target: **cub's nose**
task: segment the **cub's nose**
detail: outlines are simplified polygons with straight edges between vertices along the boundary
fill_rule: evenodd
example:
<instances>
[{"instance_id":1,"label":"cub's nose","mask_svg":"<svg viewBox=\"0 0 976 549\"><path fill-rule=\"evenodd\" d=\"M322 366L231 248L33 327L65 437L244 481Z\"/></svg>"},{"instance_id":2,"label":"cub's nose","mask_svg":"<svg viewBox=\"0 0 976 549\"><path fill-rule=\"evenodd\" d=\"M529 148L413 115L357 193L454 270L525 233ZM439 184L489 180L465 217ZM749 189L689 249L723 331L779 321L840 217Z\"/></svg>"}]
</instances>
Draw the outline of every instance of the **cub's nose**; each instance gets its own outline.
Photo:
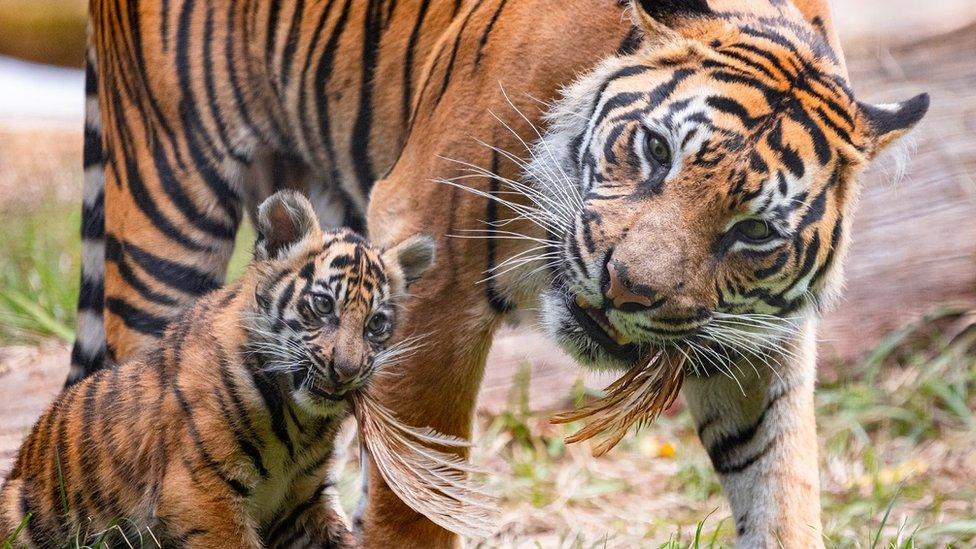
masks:
<instances>
[{"instance_id":1,"label":"cub's nose","mask_svg":"<svg viewBox=\"0 0 976 549\"><path fill-rule=\"evenodd\" d=\"M360 366L349 361L339 360L330 361L328 370L330 378L334 385L338 388L342 387L356 379L361 370Z\"/></svg>"},{"instance_id":2,"label":"cub's nose","mask_svg":"<svg viewBox=\"0 0 976 549\"><path fill-rule=\"evenodd\" d=\"M659 307L664 300L658 298L657 293L649 287L635 284L628 279L626 266L616 260L609 260L606 265L606 279L603 285L603 290L607 303L612 307L625 312L638 312L650 310Z\"/></svg>"}]
</instances>

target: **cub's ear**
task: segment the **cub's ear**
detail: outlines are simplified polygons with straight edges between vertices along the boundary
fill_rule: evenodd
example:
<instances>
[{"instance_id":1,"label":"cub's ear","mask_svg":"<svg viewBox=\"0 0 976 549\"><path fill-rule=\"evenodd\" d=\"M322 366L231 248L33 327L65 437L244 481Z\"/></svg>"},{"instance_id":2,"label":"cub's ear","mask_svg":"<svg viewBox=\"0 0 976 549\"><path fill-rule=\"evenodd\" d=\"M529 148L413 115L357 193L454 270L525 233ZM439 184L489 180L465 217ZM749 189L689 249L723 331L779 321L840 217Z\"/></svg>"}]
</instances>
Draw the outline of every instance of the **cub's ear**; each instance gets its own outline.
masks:
<instances>
[{"instance_id":1,"label":"cub's ear","mask_svg":"<svg viewBox=\"0 0 976 549\"><path fill-rule=\"evenodd\" d=\"M286 259L295 248L296 244L310 236L321 233L317 217L311 204L307 198L298 192L290 190L284 190L276 193L264 201L258 208L257 223L257 237L254 248L254 257L260 260L271 259L275 260Z\"/></svg>"},{"instance_id":2,"label":"cub's ear","mask_svg":"<svg viewBox=\"0 0 976 549\"><path fill-rule=\"evenodd\" d=\"M383 256L385 264L398 266L403 276L404 282L407 286L421 277L434 264L436 245L434 239L428 235L419 234L409 237L394 247L384 252Z\"/></svg>"},{"instance_id":3,"label":"cub's ear","mask_svg":"<svg viewBox=\"0 0 976 549\"><path fill-rule=\"evenodd\" d=\"M868 141L871 145L869 153L869 158L874 158L887 147L905 135L920 122L927 112L930 104L930 99L928 93L922 93L906 101L899 103L875 105L866 103L858 102L858 106L866 126L864 130Z\"/></svg>"},{"instance_id":4,"label":"cub's ear","mask_svg":"<svg viewBox=\"0 0 976 549\"><path fill-rule=\"evenodd\" d=\"M637 22L647 30L657 33L667 32L677 26L683 18L694 18L713 17L714 13L710 8L706 0L632 0L634 12L637 18Z\"/></svg>"}]
</instances>

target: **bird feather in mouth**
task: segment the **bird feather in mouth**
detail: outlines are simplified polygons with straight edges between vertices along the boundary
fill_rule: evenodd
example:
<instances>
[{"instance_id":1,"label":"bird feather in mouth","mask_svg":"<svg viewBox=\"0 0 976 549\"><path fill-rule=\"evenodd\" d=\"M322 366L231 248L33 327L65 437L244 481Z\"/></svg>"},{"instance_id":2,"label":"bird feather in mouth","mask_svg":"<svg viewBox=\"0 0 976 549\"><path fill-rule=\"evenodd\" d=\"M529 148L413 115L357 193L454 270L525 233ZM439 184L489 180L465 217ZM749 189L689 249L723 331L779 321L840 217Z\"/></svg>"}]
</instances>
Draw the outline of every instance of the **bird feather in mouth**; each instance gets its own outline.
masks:
<instances>
[{"instance_id":1,"label":"bird feather in mouth","mask_svg":"<svg viewBox=\"0 0 976 549\"><path fill-rule=\"evenodd\" d=\"M638 428L651 422L670 406L676 398L684 380L684 357L659 351L640 366L633 367L604 390L605 395L591 404L577 410L562 413L552 417L550 421L556 424L564 424L588 419L587 425L565 439L567 443L574 443L600 436L605 438L593 448L592 452L595 457L603 456L619 443L631 426L636 424Z\"/></svg>"},{"instance_id":2,"label":"bird feather in mouth","mask_svg":"<svg viewBox=\"0 0 976 549\"><path fill-rule=\"evenodd\" d=\"M471 473L486 473L472 466L453 452L471 446L467 440L439 433L429 428L418 428L405 425L368 393L368 388L350 395L360 432L360 439L386 483L405 504L445 529L472 538L485 538L494 533L499 513L496 499L471 478Z\"/></svg>"}]
</instances>

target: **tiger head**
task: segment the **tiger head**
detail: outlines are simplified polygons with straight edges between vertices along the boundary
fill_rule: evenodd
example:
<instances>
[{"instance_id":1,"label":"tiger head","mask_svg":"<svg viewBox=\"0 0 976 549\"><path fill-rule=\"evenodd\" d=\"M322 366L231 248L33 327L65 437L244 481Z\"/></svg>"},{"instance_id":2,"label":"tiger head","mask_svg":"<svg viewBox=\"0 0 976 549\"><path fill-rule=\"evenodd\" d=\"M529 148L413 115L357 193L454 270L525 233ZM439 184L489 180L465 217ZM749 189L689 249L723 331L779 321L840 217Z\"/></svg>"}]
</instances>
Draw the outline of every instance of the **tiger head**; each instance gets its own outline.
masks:
<instances>
[{"instance_id":1,"label":"tiger head","mask_svg":"<svg viewBox=\"0 0 976 549\"><path fill-rule=\"evenodd\" d=\"M735 349L752 334L787 333L791 322L816 312L837 292L852 214L858 195L858 175L868 162L918 123L929 107L927 94L898 104L870 105L854 99L842 64L819 29L812 28L789 1L737 2L735 12L717 9L722 0L646 0L632 3L636 22L647 34L641 51L608 59L567 89L550 113L548 131L535 146L528 174L538 192L534 207L548 230L551 253L559 258L542 299L543 322L550 334L584 365L624 368L655 350L683 343L702 352L705 365L716 349Z\"/></svg>"},{"instance_id":2,"label":"tiger head","mask_svg":"<svg viewBox=\"0 0 976 549\"><path fill-rule=\"evenodd\" d=\"M388 346L396 324L397 306L407 295L407 287L433 264L434 244L430 237L416 235L385 251L378 250L357 234L348 230L322 232L310 201L295 191L280 191L260 205L257 217L257 238L249 274L254 277L255 297L253 308L246 316L249 346L264 370L279 374L298 404L311 411L326 412L345 398L346 393L361 388L378 368L409 351L409 339L405 345Z\"/></svg>"}]
</instances>

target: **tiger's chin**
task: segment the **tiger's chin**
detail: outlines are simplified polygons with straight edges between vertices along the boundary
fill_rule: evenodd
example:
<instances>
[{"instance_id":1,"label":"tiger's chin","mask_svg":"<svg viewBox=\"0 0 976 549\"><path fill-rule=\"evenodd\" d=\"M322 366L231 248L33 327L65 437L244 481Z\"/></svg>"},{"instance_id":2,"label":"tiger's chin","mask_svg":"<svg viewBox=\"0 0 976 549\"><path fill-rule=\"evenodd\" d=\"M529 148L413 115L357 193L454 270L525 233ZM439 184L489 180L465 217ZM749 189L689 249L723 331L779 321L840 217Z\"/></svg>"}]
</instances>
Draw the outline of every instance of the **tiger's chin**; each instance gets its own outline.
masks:
<instances>
[{"instance_id":1,"label":"tiger's chin","mask_svg":"<svg viewBox=\"0 0 976 549\"><path fill-rule=\"evenodd\" d=\"M626 370L637 364L642 358L649 355L653 346L618 342L619 336L608 332L613 329L600 322L585 311L562 291L552 288L543 293L541 300L543 324L548 335L554 341L583 367L595 370Z\"/></svg>"},{"instance_id":2,"label":"tiger's chin","mask_svg":"<svg viewBox=\"0 0 976 549\"><path fill-rule=\"evenodd\" d=\"M307 383L297 375L295 375L295 388L292 392L292 397L298 406L305 412L313 416L330 417L343 414L349 409L348 392L336 392L332 387L331 383L326 380L313 380Z\"/></svg>"}]
</instances>

